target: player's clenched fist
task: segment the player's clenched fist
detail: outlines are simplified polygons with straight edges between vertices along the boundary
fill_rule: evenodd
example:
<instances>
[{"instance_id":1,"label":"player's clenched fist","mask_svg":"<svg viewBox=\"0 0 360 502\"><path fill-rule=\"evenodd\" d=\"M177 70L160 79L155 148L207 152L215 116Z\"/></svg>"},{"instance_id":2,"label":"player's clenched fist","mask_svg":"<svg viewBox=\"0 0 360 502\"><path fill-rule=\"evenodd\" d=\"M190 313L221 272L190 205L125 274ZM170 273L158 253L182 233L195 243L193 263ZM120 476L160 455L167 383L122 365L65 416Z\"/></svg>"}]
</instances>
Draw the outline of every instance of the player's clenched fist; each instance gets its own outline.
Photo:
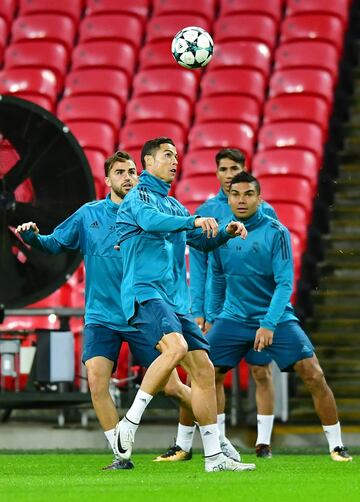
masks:
<instances>
[{"instance_id":1,"label":"player's clenched fist","mask_svg":"<svg viewBox=\"0 0 360 502\"><path fill-rule=\"evenodd\" d=\"M35 222L28 222L17 226L15 233L19 233L19 234L26 231L33 230L34 233L37 234L39 233L39 230Z\"/></svg>"},{"instance_id":2,"label":"player's clenched fist","mask_svg":"<svg viewBox=\"0 0 360 502\"><path fill-rule=\"evenodd\" d=\"M236 221L232 221L227 225L226 230L229 234L235 237L235 236L239 236L243 239L245 239L247 235L247 231L243 223Z\"/></svg>"},{"instance_id":3,"label":"player's clenched fist","mask_svg":"<svg viewBox=\"0 0 360 502\"><path fill-rule=\"evenodd\" d=\"M207 233L207 238L213 237L217 237L216 236L218 232L218 224L215 218L209 217L197 217L194 222L194 226L198 228L202 228L203 233Z\"/></svg>"}]
</instances>

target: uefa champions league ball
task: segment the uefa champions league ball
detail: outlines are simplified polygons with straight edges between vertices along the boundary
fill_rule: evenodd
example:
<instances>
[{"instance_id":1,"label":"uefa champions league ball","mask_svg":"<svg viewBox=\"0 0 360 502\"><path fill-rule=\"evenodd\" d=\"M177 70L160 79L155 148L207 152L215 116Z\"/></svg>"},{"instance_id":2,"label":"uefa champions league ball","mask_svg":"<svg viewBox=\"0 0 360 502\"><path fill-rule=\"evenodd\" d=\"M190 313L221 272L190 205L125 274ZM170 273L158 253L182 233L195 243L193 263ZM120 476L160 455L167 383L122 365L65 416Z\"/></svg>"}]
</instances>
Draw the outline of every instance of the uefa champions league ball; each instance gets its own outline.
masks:
<instances>
[{"instance_id":1,"label":"uefa champions league ball","mask_svg":"<svg viewBox=\"0 0 360 502\"><path fill-rule=\"evenodd\" d=\"M207 31L199 27L191 26L182 29L177 33L173 39L171 49L173 55L178 64L189 69L194 69L204 67L209 63L212 57L214 48L213 40Z\"/></svg>"}]
</instances>

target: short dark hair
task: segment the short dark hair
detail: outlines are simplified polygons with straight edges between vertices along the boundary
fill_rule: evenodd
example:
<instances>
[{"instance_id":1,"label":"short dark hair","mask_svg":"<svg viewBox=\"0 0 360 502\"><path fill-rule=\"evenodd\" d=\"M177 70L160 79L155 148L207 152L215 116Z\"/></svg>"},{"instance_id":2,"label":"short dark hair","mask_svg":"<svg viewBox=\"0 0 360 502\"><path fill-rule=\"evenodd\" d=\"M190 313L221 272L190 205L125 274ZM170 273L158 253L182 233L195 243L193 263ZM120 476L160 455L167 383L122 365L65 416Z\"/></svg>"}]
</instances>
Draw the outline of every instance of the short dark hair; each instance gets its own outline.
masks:
<instances>
[{"instance_id":1,"label":"short dark hair","mask_svg":"<svg viewBox=\"0 0 360 502\"><path fill-rule=\"evenodd\" d=\"M228 158L235 162L245 166L246 162L246 158L244 154L241 150L232 148L226 148L219 150L215 157L216 163L218 168L221 160L225 158Z\"/></svg>"},{"instance_id":2,"label":"short dark hair","mask_svg":"<svg viewBox=\"0 0 360 502\"><path fill-rule=\"evenodd\" d=\"M134 162L135 163L134 159L126 152L124 151L116 151L115 153L106 159L104 165L105 174L106 178L108 176L111 169L116 162L120 162L123 163L129 160Z\"/></svg>"},{"instance_id":3,"label":"short dark hair","mask_svg":"<svg viewBox=\"0 0 360 502\"><path fill-rule=\"evenodd\" d=\"M261 191L260 185L258 179L253 176L249 173L245 171L242 172L237 174L233 177L233 178L230 183L230 191L232 186L232 185L238 183L253 183L255 186L258 195L260 195Z\"/></svg>"},{"instance_id":4,"label":"short dark hair","mask_svg":"<svg viewBox=\"0 0 360 502\"><path fill-rule=\"evenodd\" d=\"M151 139L145 142L142 148L141 155L141 162L143 169L146 169L145 158L146 155L150 155L154 156L154 155L159 148L161 144L167 143L172 145L175 146L175 145L172 139L167 137L156 137L158 138Z\"/></svg>"}]
</instances>

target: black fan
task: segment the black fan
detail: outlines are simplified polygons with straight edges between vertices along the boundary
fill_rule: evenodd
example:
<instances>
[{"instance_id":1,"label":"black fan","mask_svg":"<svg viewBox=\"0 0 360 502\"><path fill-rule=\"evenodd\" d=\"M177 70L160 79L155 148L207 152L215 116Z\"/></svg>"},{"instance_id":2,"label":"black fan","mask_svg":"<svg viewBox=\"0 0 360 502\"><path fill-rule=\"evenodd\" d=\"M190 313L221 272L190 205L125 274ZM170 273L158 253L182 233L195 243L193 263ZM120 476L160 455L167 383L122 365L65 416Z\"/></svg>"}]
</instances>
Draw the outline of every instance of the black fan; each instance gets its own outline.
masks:
<instances>
[{"instance_id":1,"label":"black fan","mask_svg":"<svg viewBox=\"0 0 360 502\"><path fill-rule=\"evenodd\" d=\"M47 296L57 289L79 265L82 257L76 252L50 255L26 246L14 231L18 224L29 221L36 222L42 234L50 234L55 227L84 203L95 198L94 184L87 160L79 144L66 126L50 113L35 104L18 98L0 95L0 304L7 308L19 308L33 303Z\"/></svg>"}]
</instances>

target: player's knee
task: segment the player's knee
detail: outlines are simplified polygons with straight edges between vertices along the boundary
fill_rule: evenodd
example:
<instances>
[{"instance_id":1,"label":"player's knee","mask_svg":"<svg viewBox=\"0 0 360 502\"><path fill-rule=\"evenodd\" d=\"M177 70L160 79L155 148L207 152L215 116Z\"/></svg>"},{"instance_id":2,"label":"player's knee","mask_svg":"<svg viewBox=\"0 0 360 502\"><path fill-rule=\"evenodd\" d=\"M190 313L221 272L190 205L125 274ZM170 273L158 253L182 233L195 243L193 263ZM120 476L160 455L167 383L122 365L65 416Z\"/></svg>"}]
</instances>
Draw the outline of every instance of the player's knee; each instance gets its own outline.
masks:
<instances>
[{"instance_id":1,"label":"player's knee","mask_svg":"<svg viewBox=\"0 0 360 502\"><path fill-rule=\"evenodd\" d=\"M272 373L270 365L262 366L253 365L251 368L252 375L257 386L268 386L272 384Z\"/></svg>"},{"instance_id":2,"label":"player's knee","mask_svg":"<svg viewBox=\"0 0 360 502\"><path fill-rule=\"evenodd\" d=\"M109 380L102 375L93 370L88 373L88 383L90 392L93 399L95 400L100 398L107 394L109 390Z\"/></svg>"},{"instance_id":3,"label":"player's knee","mask_svg":"<svg viewBox=\"0 0 360 502\"><path fill-rule=\"evenodd\" d=\"M319 365L315 365L307 369L307 370L303 376L303 379L305 383L310 390L325 386L326 384L325 378L322 369Z\"/></svg>"},{"instance_id":4,"label":"player's knee","mask_svg":"<svg viewBox=\"0 0 360 502\"><path fill-rule=\"evenodd\" d=\"M162 338L158 345L160 352L171 360L173 365L177 365L186 355L188 351L188 346L186 341L182 335L178 333L171 333L173 334L166 335Z\"/></svg>"}]
</instances>

